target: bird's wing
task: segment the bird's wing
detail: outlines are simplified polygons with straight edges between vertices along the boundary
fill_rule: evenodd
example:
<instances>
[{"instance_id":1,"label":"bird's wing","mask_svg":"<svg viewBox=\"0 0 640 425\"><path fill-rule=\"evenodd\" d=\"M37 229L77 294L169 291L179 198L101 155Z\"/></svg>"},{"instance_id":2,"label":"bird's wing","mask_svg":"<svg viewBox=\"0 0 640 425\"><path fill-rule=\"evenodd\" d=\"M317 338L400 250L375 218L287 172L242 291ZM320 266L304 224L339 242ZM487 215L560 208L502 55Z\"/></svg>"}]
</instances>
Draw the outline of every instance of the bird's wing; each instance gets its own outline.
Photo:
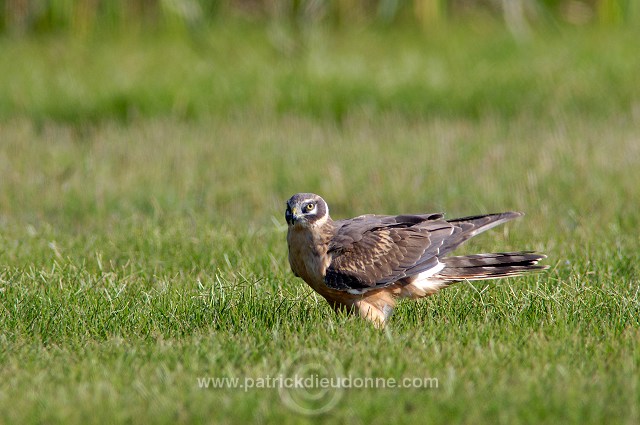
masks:
<instances>
[{"instance_id":1,"label":"bird's wing","mask_svg":"<svg viewBox=\"0 0 640 425\"><path fill-rule=\"evenodd\" d=\"M453 233L442 246L440 254L447 254L472 237L480 233L511 220L525 215L520 212L505 212L500 213L472 216L446 220L456 228Z\"/></svg>"},{"instance_id":2,"label":"bird's wing","mask_svg":"<svg viewBox=\"0 0 640 425\"><path fill-rule=\"evenodd\" d=\"M456 227L443 219L441 214L424 215L382 216L367 215L336 223L339 227L329 247L329 253L333 257L326 271L325 282L330 288L358 293L386 286L400 279L440 266L437 256L442 245L452 234Z\"/></svg>"},{"instance_id":3,"label":"bird's wing","mask_svg":"<svg viewBox=\"0 0 640 425\"><path fill-rule=\"evenodd\" d=\"M384 287L400 279L430 270L437 271L442 265L438 258L452 251L471 237L505 222L523 216L518 212L500 213L466 217L444 221L442 214L387 216L366 215L349 220L337 222L338 230L329 247L332 260L326 272L325 282L330 288L358 293Z\"/></svg>"}]
</instances>

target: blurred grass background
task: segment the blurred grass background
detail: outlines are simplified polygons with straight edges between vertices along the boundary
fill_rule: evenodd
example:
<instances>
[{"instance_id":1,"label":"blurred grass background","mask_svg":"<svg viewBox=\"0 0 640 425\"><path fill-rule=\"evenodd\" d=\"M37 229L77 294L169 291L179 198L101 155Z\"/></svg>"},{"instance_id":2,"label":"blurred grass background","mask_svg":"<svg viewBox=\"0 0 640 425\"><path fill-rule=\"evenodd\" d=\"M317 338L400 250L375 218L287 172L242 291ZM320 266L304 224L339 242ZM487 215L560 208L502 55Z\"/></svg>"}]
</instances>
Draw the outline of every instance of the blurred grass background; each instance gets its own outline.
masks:
<instances>
[{"instance_id":1,"label":"blurred grass background","mask_svg":"<svg viewBox=\"0 0 640 425\"><path fill-rule=\"evenodd\" d=\"M387 1L263 1L211 2L192 0L114 2L110 1L2 1L2 63L0 67L0 117L25 116L31 119L82 122L114 118L126 120L134 116L204 117L238 111L297 113L340 120L351 111L394 112L413 116L435 115L473 117L494 113L513 116L524 110L537 114L573 108L579 113L603 116L621 101L629 105L636 93L625 90L630 84L619 79L633 78L635 47L633 42L640 9L635 2L619 0L565 1L456 1L428 0L409 2ZM592 61L591 52L607 55L604 61ZM567 26L581 29L578 34L559 29ZM470 33L478 43L467 49Z\"/></svg>"},{"instance_id":2,"label":"blurred grass background","mask_svg":"<svg viewBox=\"0 0 640 425\"><path fill-rule=\"evenodd\" d=\"M407 1L389 0L334 0L322 1L288 0L284 1L262 0L134 0L130 1L70 0L2 0L2 30L16 34L68 31L78 34L84 34L98 30L130 29L151 26L159 28L195 27L217 23L230 17L241 17L255 21L284 22L295 25L325 23L336 26L351 26L364 23L383 25L416 24L425 28L467 17L486 16L501 17L512 30L523 31L527 29L514 27L529 23L549 22L581 25L593 23L608 24L628 23L638 18L638 6L631 0L414 0Z\"/></svg>"},{"instance_id":3,"label":"blurred grass background","mask_svg":"<svg viewBox=\"0 0 640 425\"><path fill-rule=\"evenodd\" d=\"M323 422L387 423L390 413L401 422L466 423L637 423L640 419L639 288L640 108L637 1L298 1L294 2L116 1L11 1L0 1L0 365L0 423L152 422L156 423ZM401 304L386 335L357 320L338 317L288 270L283 202L298 190L323 194L335 219L366 213L447 212L448 217L513 209L528 213L522 220L469 242L465 252L532 249L548 253L549 273L495 283L459 284L424 302ZM258 377L279 372L283 360L312 347L328 352L356 376L440 378L440 390L347 391L339 405L325 415L308 418L283 409L277 391L207 391L197 388L197 376Z\"/></svg>"}]
</instances>

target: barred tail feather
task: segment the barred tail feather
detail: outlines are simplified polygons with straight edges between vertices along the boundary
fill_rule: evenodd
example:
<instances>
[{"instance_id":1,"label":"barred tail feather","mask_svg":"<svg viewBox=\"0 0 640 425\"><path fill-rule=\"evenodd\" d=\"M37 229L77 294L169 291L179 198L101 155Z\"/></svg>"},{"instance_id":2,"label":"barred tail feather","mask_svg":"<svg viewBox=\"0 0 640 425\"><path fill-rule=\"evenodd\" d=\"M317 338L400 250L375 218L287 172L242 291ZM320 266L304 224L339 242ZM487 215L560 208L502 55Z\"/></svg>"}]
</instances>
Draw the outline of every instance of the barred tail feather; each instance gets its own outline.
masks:
<instances>
[{"instance_id":1,"label":"barred tail feather","mask_svg":"<svg viewBox=\"0 0 640 425\"><path fill-rule=\"evenodd\" d=\"M439 278L451 282L463 280L476 280L491 279L519 275L530 272L540 271L549 268L546 266L541 266L536 264L547 256L529 251L523 251L521 252L493 253L459 256L446 257L441 259L445 266L434 278Z\"/></svg>"}]
</instances>

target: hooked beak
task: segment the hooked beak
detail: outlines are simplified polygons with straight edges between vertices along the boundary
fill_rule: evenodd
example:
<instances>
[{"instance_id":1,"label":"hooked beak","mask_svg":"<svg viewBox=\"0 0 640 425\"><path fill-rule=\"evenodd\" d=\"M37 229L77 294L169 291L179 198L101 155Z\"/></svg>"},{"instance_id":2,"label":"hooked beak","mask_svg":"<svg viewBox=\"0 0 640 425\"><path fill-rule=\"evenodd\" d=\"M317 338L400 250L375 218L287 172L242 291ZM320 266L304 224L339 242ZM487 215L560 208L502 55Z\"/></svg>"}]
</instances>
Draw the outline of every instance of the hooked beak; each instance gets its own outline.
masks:
<instances>
[{"instance_id":1,"label":"hooked beak","mask_svg":"<svg viewBox=\"0 0 640 425\"><path fill-rule=\"evenodd\" d=\"M287 223L287 224L292 225L299 221L302 215L301 216L300 209L297 207L292 207L291 209L287 209L285 216Z\"/></svg>"}]
</instances>

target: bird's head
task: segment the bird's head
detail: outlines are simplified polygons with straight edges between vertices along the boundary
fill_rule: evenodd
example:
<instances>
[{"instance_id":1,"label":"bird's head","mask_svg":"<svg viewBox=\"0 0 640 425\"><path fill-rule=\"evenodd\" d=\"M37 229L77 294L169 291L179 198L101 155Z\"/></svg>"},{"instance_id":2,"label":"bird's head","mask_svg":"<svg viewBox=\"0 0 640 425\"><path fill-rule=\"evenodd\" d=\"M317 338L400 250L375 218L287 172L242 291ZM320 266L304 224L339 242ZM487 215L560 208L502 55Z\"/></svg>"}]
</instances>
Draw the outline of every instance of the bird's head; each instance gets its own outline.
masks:
<instances>
[{"instance_id":1,"label":"bird's head","mask_svg":"<svg viewBox=\"0 0 640 425\"><path fill-rule=\"evenodd\" d=\"M329 218L329 210L325 201L318 195L310 193L299 193L292 196L287 202L285 214L285 218L289 227L295 226L306 227L319 226L325 223Z\"/></svg>"}]
</instances>

